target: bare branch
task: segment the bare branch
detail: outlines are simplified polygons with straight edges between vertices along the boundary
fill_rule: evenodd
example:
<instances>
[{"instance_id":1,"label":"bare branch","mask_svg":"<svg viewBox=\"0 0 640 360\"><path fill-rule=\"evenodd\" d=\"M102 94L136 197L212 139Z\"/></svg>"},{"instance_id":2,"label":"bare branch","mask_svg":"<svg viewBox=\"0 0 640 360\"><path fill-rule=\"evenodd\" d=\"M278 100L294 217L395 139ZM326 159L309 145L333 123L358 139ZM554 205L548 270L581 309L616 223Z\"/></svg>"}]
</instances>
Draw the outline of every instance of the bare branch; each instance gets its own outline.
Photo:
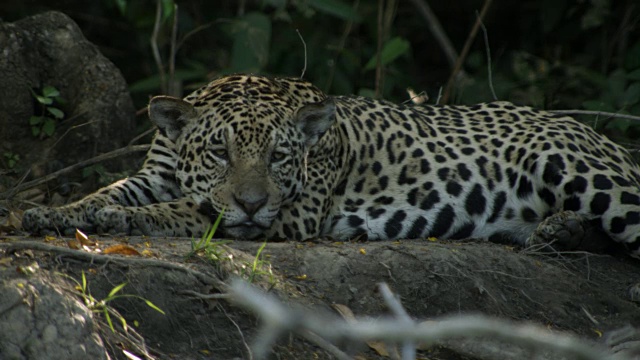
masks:
<instances>
[{"instance_id":1,"label":"bare branch","mask_svg":"<svg viewBox=\"0 0 640 360\"><path fill-rule=\"evenodd\" d=\"M607 117L614 118L619 118L637 121L640 121L640 116L637 116L626 114L615 113L599 111L579 110L548 110L548 112L556 114L567 115L590 115Z\"/></svg>"},{"instance_id":2,"label":"bare branch","mask_svg":"<svg viewBox=\"0 0 640 360\"><path fill-rule=\"evenodd\" d=\"M375 98L380 98L382 91L382 86L383 79L381 58L383 39L383 22L384 0L378 0L378 7L377 28L378 32L377 37L376 64L375 91Z\"/></svg>"},{"instance_id":3,"label":"bare branch","mask_svg":"<svg viewBox=\"0 0 640 360\"><path fill-rule=\"evenodd\" d=\"M455 68L456 60L458 58L458 54L449 38L444 31L438 19L435 15L426 1L422 0L411 0L425 19L428 27L445 54L451 68Z\"/></svg>"},{"instance_id":4,"label":"bare branch","mask_svg":"<svg viewBox=\"0 0 640 360\"><path fill-rule=\"evenodd\" d=\"M456 61L454 68L451 73L444 91L441 104L447 104L451 95L454 85L457 81L458 77L462 72L462 67L472 44L480 27L481 22L492 2L492 0L486 0L475 23L467 38L460 54Z\"/></svg>"},{"instance_id":5,"label":"bare branch","mask_svg":"<svg viewBox=\"0 0 640 360\"><path fill-rule=\"evenodd\" d=\"M166 94L167 90L166 76L164 66L160 54L157 42L161 24L162 16L162 7L161 0L156 0L156 15L155 19L154 28L150 39L150 43L155 61L158 68L160 79L162 92Z\"/></svg>"},{"instance_id":6,"label":"bare branch","mask_svg":"<svg viewBox=\"0 0 640 360\"><path fill-rule=\"evenodd\" d=\"M320 314L296 307L287 307L273 296L259 291L240 280L234 280L229 288L233 301L255 313L265 323L253 345L254 355L257 359L264 358L279 336L288 331L296 332L309 331L329 341L347 340L360 342L380 339L393 342L419 342L434 343L452 339L481 337L493 341L499 341L522 347L532 352L552 350L563 354L569 358L579 360L589 360L624 359L619 356L615 356L602 345L591 343L566 334L550 331L543 327L530 324L521 324L479 315L445 317L425 323L408 322L390 318L362 319L355 322L349 322L324 314Z\"/></svg>"},{"instance_id":7,"label":"bare branch","mask_svg":"<svg viewBox=\"0 0 640 360\"><path fill-rule=\"evenodd\" d=\"M113 158L129 154L134 152L147 151L150 147L150 145L140 145L128 146L103 154L97 156L80 162L60 170L37 179L28 182L22 183L5 192L0 193L0 199L9 199L19 192L29 189L52 180L62 175L75 171L80 168L104 161Z\"/></svg>"},{"instance_id":8,"label":"bare branch","mask_svg":"<svg viewBox=\"0 0 640 360\"><path fill-rule=\"evenodd\" d=\"M175 60L177 49L176 45L177 43L177 36L178 14L178 5L174 2L173 17L173 22L172 27L170 47L169 66L169 76L167 88L169 95L174 96L181 96L180 92L175 83Z\"/></svg>"},{"instance_id":9,"label":"bare branch","mask_svg":"<svg viewBox=\"0 0 640 360\"><path fill-rule=\"evenodd\" d=\"M303 79L307 68L307 48L306 43L303 38L299 30L297 28L296 31L303 45L304 53L304 66L301 74L300 79Z\"/></svg>"},{"instance_id":10,"label":"bare branch","mask_svg":"<svg viewBox=\"0 0 640 360\"><path fill-rule=\"evenodd\" d=\"M476 15L483 33L484 42L485 46L485 51L487 59L487 71L488 81L493 100L498 100L493 84L492 73L492 68L491 53L487 31L487 30L478 13L476 11Z\"/></svg>"}]
</instances>

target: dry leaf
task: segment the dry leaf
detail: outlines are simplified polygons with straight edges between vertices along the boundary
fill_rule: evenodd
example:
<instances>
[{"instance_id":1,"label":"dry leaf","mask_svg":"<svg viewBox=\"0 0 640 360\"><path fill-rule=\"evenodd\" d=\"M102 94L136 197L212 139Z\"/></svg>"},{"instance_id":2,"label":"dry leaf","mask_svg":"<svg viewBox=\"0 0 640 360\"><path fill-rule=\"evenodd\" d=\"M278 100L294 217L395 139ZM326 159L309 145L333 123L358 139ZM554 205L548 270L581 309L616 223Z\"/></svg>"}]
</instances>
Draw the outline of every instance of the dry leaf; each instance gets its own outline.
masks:
<instances>
[{"instance_id":1,"label":"dry leaf","mask_svg":"<svg viewBox=\"0 0 640 360\"><path fill-rule=\"evenodd\" d=\"M81 249L81 245L79 241L73 240L67 240L67 244L69 248L76 250L77 250Z\"/></svg>"},{"instance_id":2,"label":"dry leaf","mask_svg":"<svg viewBox=\"0 0 640 360\"><path fill-rule=\"evenodd\" d=\"M93 240L89 239L89 237L81 231L78 229L76 229L75 237L78 242L83 245L88 246L96 246L97 242Z\"/></svg>"},{"instance_id":3,"label":"dry leaf","mask_svg":"<svg viewBox=\"0 0 640 360\"><path fill-rule=\"evenodd\" d=\"M37 262L33 262L29 265L25 266L18 266L16 269L18 272L27 275L31 275L33 274L40 269L39 265Z\"/></svg>"},{"instance_id":4,"label":"dry leaf","mask_svg":"<svg viewBox=\"0 0 640 360\"><path fill-rule=\"evenodd\" d=\"M9 233L22 228L22 224L21 220L22 216L22 212L14 211L10 211L8 215L2 223L0 223L0 232L5 232Z\"/></svg>"},{"instance_id":5,"label":"dry leaf","mask_svg":"<svg viewBox=\"0 0 640 360\"><path fill-rule=\"evenodd\" d=\"M354 314L351 309L347 306L342 304L331 304L332 308L339 313L342 318L348 323L352 323L357 321ZM378 341L367 341L366 344L372 349L380 356L389 357L389 353L384 342Z\"/></svg>"},{"instance_id":6,"label":"dry leaf","mask_svg":"<svg viewBox=\"0 0 640 360\"><path fill-rule=\"evenodd\" d=\"M389 353L384 342L380 341L366 341L367 345L376 352L379 356L389 357Z\"/></svg>"},{"instance_id":7,"label":"dry leaf","mask_svg":"<svg viewBox=\"0 0 640 360\"><path fill-rule=\"evenodd\" d=\"M359 249L360 254L365 255L366 255L366 249L362 248Z\"/></svg>"},{"instance_id":8,"label":"dry leaf","mask_svg":"<svg viewBox=\"0 0 640 360\"><path fill-rule=\"evenodd\" d=\"M156 255L150 250L146 249L145 249L140 253L144 256L147 257L152 257Z\"/></svg>"},{"instance_id":9,"label":"dry leaf","mask_svg":"<svg viewBox=\"0 0 640 360\"><path fill-rule=\"evenodd\" d=\"M347 321L348 322L355 321L355 317L352 311L348 306L341 304L331 304L332 308L341 315L341 317Z\"/></svg>"},{"instance_id":10,"label":"dry leaf","mask_svg":"<svg viewBox=\"0 0 640 360\"><path fill-rule=\"evenodd\" d=\"M0 266L9 266L13 260L11 257L4 257L0 258Z\"/></svg>"},{"instance_id":11,"label":"dry leaf","mask_svg":"<svg viewBox=\"0 0 640 360\"><path fill-rule=\"evenodd\" d=\"M122 244L117 245L111 246L103 250L103 254L109 254L130 255L141 256L141 254L136 249L131 246Z\"/></svg>"}]
</instances>

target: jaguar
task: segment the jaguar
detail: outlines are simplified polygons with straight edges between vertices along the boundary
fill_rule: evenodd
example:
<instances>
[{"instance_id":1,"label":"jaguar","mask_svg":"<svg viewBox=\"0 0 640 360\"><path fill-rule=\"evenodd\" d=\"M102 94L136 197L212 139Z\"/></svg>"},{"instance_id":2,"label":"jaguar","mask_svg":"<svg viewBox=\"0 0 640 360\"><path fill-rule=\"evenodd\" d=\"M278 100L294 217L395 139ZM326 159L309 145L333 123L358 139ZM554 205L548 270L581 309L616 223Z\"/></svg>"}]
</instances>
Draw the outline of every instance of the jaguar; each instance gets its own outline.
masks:
<instances>
[{"instance_id":1,"label":"jaguar","mask_svg":"<svg viewBox=\"0 0 640 360\"><path fill-rule=\"evenodd\" d=\"M182 99L165 96L151 98L148 109L150 119L158 128L142 168L136 174L62 207L35 207L24 212L23 228L33 233L67 233L79 229L89 232L191 237L205 233L213 221L220 217L220 236L241 239L281 239L302 240L323 236L339 239L365 238L369 240L415 239L430 237L441 239L478 238L527 246L551 244L554 249L596 248L616 244L638 257L640 245L640 169L626 149L570 117L507 102L492 102L468 106L399 104L355 96L328 96L306 80L237 74L219 78Z\"/></svg>"}]
</instances>

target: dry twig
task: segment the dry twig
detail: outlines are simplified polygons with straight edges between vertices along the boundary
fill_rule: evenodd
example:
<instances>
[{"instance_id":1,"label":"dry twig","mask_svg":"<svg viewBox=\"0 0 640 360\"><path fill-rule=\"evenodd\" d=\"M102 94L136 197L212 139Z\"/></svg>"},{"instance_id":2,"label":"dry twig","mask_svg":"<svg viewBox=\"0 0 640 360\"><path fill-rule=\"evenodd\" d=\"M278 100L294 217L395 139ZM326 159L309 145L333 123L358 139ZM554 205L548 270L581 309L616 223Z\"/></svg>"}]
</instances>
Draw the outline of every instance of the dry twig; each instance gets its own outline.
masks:
<instances>
[{"instance_id":1,"label":"dry twig","mask_svg":"<svg viewBox=\"0 0 640 360\"><path fill-rule=\"evenodd\" d=\"M427 2L423 0L411 0L425 19L426 23L435 39L440 45L448 61L451 68L455 68L456 61L458 58L458 54L449 38L444 31L438 19L431 9Z\"/></svg>"},{"instance_id":2,"label":"dry twig","mask_svg":"<svg viewBox=\"0 0 640 360\"><path fill-rule=\"evenodd\" d=\"M479 315L447 317L425 323L409 322L392 318L362 319L356 322L350 322L298 308L287 307L272 296L261 292L241 281L237 280L231 283L229 290L234 302L257 314L264 324L253 345L253 354L257 359L264 358L279 336L288 331L296 332L309 331L329 341L356 341L361 342L382 339L393 342L423 342L431 344L450 339L471 338L484 338L504 342L527 349L533 352L553 350L575 360L588 360L625 359L620 356L615 356L602 346L531 324L520 324ZM391 300L387 303L392 303L397 300Z\"/></svg>"},{"instance_id":3,"label":"dry twig","mask_svg":"<svg viewBox=\"0 0 640 360\"><path fill-rule=\"evenodd\" d=\"M482 20L491 4L492 0L485 0L485 2L472 29L469 34L461 52L457 59L453 70L451 73L444 91L441 104L447 104L451 95L453 87L462 71L462 67L472 44L480 27Z\"/></svg>"},{"instance_id":4,"label":"dry twig","mask_svg":"<svg viewBox=\"0 0 640 360\"><path fill-rule=\"evenodd\" d=\"M3 193L0 193L0 199L8 199L20 192L34 187L52 180L62 175L75 171L80 168L104 161L113 158L129 154L134 152L147 151L150 147L150 145L134 145L132 146L128 146L103 154L97 156L80 162L60 170L37 179L20 184Z\"/></svg>"}]
</instances>

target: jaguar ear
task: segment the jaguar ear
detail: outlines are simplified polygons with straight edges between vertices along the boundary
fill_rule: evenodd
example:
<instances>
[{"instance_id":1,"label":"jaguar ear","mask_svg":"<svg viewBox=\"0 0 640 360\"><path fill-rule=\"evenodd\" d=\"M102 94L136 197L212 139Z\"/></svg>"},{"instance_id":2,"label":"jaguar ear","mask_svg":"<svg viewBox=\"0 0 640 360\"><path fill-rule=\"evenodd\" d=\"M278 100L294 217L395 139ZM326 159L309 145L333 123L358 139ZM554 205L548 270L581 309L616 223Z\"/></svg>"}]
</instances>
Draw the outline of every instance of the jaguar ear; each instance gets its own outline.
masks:
<instances>
[{"instance_id":1,"label":"jaguar ear","mask_svg":"<svg viewBox=\"0 0 640 360\"><path fill-rule=\"evenodd\" d=\"M156 96L151 99L148 109L150 120L157 125L161 133L172 141L175 141L181 133L183 127L190 121L195 118L197 114L192 104L178 98L167 96Z\"/></svg>"},{"instance_id":2,"label":"jaguar ear","mask_svg":"<svg viewBox=\"0 0 640 360\"><path fill-rule=\"evenodd\" d=\"M305 142L307 147L311 147L315 145L324 134L336 121L336 106L334 101L331 97L325 100L317 103L308 104L300 108L296 114L294 120L298 128L305 136Z\"/></svg>"}]
</instances>

